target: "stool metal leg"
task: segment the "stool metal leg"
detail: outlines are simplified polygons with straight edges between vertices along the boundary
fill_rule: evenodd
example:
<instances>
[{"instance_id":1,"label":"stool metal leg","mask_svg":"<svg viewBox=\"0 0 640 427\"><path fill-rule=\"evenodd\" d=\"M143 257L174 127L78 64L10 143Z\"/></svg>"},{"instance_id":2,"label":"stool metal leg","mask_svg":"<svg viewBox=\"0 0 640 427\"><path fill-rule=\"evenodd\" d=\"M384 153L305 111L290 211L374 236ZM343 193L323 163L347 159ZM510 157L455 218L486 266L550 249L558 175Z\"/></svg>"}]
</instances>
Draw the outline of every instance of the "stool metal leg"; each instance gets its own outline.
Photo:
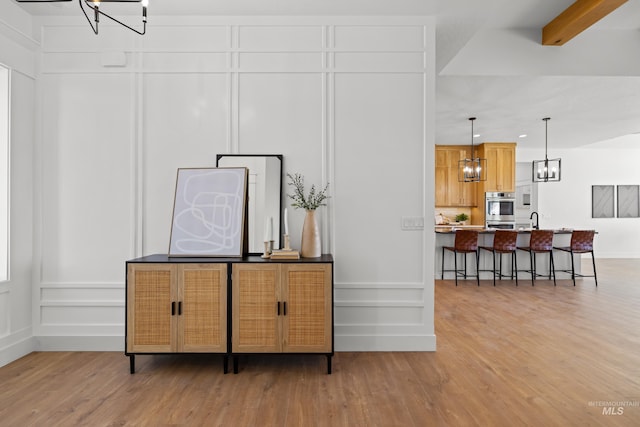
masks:
<instances>
[{"instance_id":1,"label":"stool metal leg","mask_svg":"<svg viewBox=\"0 0 640 427\"><path fill-rule=\"evenodd\" d=\"M532 286L534 286L534 282L535 278L534 274L535 262L535 254L533 251L529 251L530 258L531 278Z\"/></svg>"},{"instance_id":2,"label":"stool metal leg","mask_svg":"<svg viewBox=\"0 0 640 427\"><path fill-rule=\"evenodd\" d=\"M553 278L554 286L556 286L556 281L555 268L553 255L553 251L551 251L549 252L550 256L550 275L553 274Z\"/></svg>"},{"instance_id":3,"label":"stool metal leg","mask_svg":"<svg viewBox=\"0 0 640 427\"><path fill-rule=\"evenodd\" d=\"M496 254L494 250L493 253L493 285L496 286Z\"/></svg>"},{"instance_id":4,"label":"stool metal leg","mask_svg":"<svg viewBox=\"0 0 640 427\"><path fill-rule=\"evenodd\" d=\"M591 251L592 259L593 269L595 284L596 288L597 286L597 276L596 272L595 259L594 253L595 252Z\"/></svg>"},{"instance_id":5,"label":"stool metal leg","mask_svg":"<svg viewBox=\"0 0 640 427\"><path fill-rule=\"evenodd\" d=\"M454 267L455 281L455 285L458 286L458 278L457 259L457 253L458 252L454 251Z\"/></svg>"},{"instance_id":6,"label":"stool metal leg","mask_svg":"<svg viewBox=\"0 0 640 427\"><path fill-rule=\"evenodd\" d=\"M467 253L463 253L463 261L464 267L463 278L466 279L467 279Z\"/></svg>"},{"instance_id":7,"label":"stool metal leg","mask_svg":"<svg viewBox=\"0 0 640 427\"><path fill-rule=\"evenodd\" d=\"M476 263L476 272L477 286L480 286L480 282L479 275L480 272L479 267L479 251L476 251L475 255Z\"/></svg>"},{"instance_id":8,"label":"stool metal leg","mask_svg":"<svg viewBox=\"0 0 640 427\"><path fill-rule=\"evenodd\" d=\"M572 277L573 285L576 286L575 277L575 269L574 260L574 256L573 252L570 252L571 261L571 265Z\"/></svg>"}]
</instances>

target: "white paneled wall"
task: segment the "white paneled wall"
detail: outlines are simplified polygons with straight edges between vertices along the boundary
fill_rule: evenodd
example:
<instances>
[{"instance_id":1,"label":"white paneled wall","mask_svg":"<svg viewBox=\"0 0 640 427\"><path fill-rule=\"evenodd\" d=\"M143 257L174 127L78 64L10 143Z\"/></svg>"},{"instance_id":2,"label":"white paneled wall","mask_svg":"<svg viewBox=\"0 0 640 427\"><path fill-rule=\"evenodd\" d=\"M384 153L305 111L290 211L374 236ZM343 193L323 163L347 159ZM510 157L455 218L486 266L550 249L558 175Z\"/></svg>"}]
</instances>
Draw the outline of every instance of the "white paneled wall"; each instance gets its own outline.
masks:
<instances>
[{"instance_id":1,"label":"white paneled wall","mask_svg":"<svg viewBox=\"0 0 640 427\"><path fill-rule=\"evenodd\" d=\"M34 157L35 119L37 112L35 104L35 60L38 43L29 36L31 29L29 16L12 2L0 2L0 63L9 68L10 74L10 120L9 127L10 149L10 173L9 180L10 190L9 279L0 283L0 366L18 358L36 349L37 345L32 332L32 292L34 204Z\"/></svg>"},{"instance_id":2,"label":"white paneled wall","mask_svg":"<svg viewBox=\"0 0 640 427\"><path fill-rule=\"evenodd\" d=\"M39 73L43 162L39 196L42 212L39 240L41 274L35 279L35 333L46 348L96 348L123 349L124 317L124 261L130 257L167 252L176 168L214 166L216 153L283 154L285 172L302 172L308 184L330 184L329 206L319 209L324 251L335 254L335 320L336 350L435 350L433 307L433 231L401 231L401 218L432 212L432 187L423 178L432 176L434 23L430 18L312 18L236 19L213 18L207 23L153 26L144 38L110 27L95 38L85 26L45 25ZM292 245L298 248L304 212L290 210Z\"/></svg>"},{"instance_id":3,"label":"white paneled wall","mask_svg":"<svg viewBox=\"0 0 640 427\"><path fill-rule=\"evenodd\" d=\"M227 152L229 129L229 112L228 77L224 74L178 72L174 73L148 73L143 76L141 147L141 161L138 172L142 181L141 201L142 243L141 254L166 253L169 247L169 236L177 167L204 167L215 166L215 154Z\"/></svg>"}]
</instances>

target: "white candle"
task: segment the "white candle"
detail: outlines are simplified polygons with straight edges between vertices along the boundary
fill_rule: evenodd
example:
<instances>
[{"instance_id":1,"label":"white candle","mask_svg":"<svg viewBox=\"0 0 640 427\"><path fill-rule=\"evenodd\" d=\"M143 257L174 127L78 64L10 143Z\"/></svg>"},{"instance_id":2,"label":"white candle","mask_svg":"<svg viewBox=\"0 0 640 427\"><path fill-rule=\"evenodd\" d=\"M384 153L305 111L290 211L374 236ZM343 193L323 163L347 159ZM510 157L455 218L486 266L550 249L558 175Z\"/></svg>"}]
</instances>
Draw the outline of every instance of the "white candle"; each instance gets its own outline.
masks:
<instances>
[{"instance_id":1,"label":"white candle","mask_svg":"<svg viewBox=\"0 0 640 427\"><path fill-rule=\"evenodd\" d=\"M286 235L290 234L288 232L288 215L287 208L285 208L284 213L284 234Z\"/></svg>"},{"instance_id":2,"label":"white candle","mask_svg":"<svg viewBox=\"0 0 640 427\"><path fill-rule=\"evenodd\" d=\"M274 240L273 237L273 217L269 217L269 225L268 229L269 235L268 234L269 238L268 239L269 241Z\"/></svg>"},{"instance_id":3,"label":"white candle","mask_svg":"<svg viewBox=\"0 0 640 427\"><path fill-rule=\"evenodd\" d=\"M267 217L265 218L264 235L264 240L265 242L270 240L269 237L269 217Z\"/></svg>"}]
</instances>

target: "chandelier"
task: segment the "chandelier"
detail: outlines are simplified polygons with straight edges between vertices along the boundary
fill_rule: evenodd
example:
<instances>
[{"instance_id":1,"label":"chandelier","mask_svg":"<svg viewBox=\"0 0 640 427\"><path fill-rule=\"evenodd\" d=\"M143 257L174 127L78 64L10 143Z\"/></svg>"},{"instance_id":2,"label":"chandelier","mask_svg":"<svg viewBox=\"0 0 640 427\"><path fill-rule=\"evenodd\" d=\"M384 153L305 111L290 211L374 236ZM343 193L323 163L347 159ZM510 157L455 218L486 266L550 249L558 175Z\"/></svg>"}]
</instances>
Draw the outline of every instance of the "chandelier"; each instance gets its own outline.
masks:
<instances>
[{"instance_id":1,"label":"chandelier","mask_svg":"<svg viewBox=\"0 0 640 427\"><path fill-rule=\"evenodd\" d=\"M471 157L459 161L458 172L458 182L478 182L487 180L487 170L486 166L487 160L486 158L475 157L473 138L474 138L473 126L476 119L475 117L468 118L471 122Z\"/></svg>"},{"instance_id":2,"label":"chandelier","mask_svg":"<svg viewBox=\"0 0 640 427\"><path fill-rule=\"evenodd\" d=\"M545 122L545 156L544 160L534 160L532 163L532 182L555 182L560 181L561 175L561 158L552 159L548 159L547 153L548 131L547 133L549 117L541 119Z\"/></svg>"},{"instance_id":3,"label":"chandelier","mask_svg":"<svg viewBox=\"0 0 640 427\"><path fill-rule=\"evenodd\" d=\"M99 24L101 16L113 21L138 34L143 35L146 33L147 16L147 9L149 0L78 0L79 5L94 33L97 35L99 30ZM142 30L136 29L111 16L100 9L101 3L141 3L142 9ZM42 3L65 2L74 1L72 0L15 0L19 3ZM93 15L93 20L89 17Z\"/></svg>"}]
</instances>

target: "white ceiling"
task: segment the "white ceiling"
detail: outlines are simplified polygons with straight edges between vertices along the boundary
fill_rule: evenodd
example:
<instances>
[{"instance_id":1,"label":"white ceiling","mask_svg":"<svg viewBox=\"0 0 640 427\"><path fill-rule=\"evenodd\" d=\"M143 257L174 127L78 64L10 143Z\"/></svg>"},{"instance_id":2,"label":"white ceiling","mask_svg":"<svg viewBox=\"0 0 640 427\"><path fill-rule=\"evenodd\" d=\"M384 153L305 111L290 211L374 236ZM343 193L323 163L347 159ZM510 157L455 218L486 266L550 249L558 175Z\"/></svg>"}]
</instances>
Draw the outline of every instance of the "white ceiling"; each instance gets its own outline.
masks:
<instances>
[{"instance_id":1,"label":"white ceiling","mask_svg":"<svg viewBox=\"0 0 640 427\"><path fill-rule=\"evenodd\" d=\"M553 156L553 149L578 147L625 136L611 145L640 145L640 139L627 136L640 133L640 1L631 0L562 47L540 45L541 28L575 0L258 0L149 0L149 26L153 26L153 15L335 15L390 16L435 15L437 22L437 117L436 144L470 144L470 127L468 117L476 116L475 129L482 141L517 141L520 147L541 149L544 145L544 117L551 117L549 124L549 155ZM31 14L75 15L79 13L76 0L68 3L21 4ZM128 9L131 5L108 5ZM526 139L518 139L520 134L528 134Z\"/></svg>"}]
</instances>

